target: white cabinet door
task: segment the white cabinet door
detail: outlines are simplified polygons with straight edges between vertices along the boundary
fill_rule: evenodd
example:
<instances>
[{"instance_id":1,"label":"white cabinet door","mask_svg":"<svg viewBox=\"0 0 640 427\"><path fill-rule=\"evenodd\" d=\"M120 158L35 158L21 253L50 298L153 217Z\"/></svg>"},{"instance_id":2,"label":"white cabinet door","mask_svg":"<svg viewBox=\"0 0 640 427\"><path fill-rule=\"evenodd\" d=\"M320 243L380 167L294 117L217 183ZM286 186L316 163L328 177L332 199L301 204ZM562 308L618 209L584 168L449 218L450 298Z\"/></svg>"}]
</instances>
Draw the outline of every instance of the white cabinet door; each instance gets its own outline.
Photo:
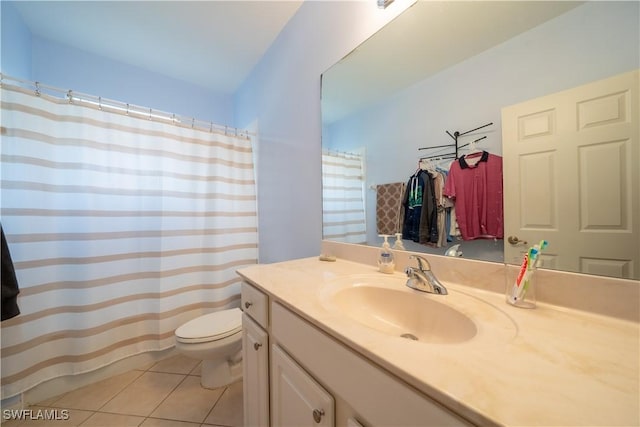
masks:
<instances>
[{"instance_id":1,"label":"white cabinet door","mask_svg":"<svg viewBox=\"0 0 640 427\"><path fill-rule=\"evenodd\" d=\"M243 390L244 422L246 426L269 426L269 380L268 347L268 334L261 328L245 313L243 317Z\"/></svg>"},{"instance_id":2,"label":"white cabinet door","mask_svg":"<svg viewBox=\"0 0 640 427\"><path fill-rule=\"evenodd\" d=\"M277 426L293 426L297 427L310 426L334 426L334 398L278 346L274 345L272 349L272 425Z\"/></svg>"}]
</instances>

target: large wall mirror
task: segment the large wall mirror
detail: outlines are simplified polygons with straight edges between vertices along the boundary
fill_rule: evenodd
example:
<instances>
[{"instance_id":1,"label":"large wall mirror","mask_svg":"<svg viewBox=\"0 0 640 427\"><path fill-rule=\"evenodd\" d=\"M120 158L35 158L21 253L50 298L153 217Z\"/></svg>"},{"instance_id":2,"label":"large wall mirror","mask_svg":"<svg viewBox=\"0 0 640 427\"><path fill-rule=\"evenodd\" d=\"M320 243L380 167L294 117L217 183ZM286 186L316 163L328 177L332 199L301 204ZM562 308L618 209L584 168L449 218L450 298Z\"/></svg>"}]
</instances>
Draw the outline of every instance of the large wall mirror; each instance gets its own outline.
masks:
<instances>
[{"instance_id":1,"label":"large wall mirror","mask_svg":"<svg viewBox=\"0 0 640 427\"><path fill-rule=\"evenodd\" d=\"M551 2L418 1L322 75L323 151L323 234L325 239L380 246L382 240L378 235L376 200L381 185L406 183L421 165L418 160L426 156L430 167L446 168L453 160L457 143L459 157L472 151L483 151L502 157L508 150L504 147L502 113L506 107L640 69L640 6L638 2ZM528 245L508 242L509 235L525 240L550 239L548 253L557 255L566 247L579 247L582 242L534 225L526 239L505 227L503 238L464 240L454 234L440 244L424 245L404 238L403 245L408 250L438 254L457 253L466 258L517 264ZM626 156L619 190L623 192L624 230L616 230L606 244L617 246L616 236L639 238L640 216L637 193L640 189L638 135L637 128L622 152L621 158ZM636 240L627 259L612 259L612 268L555 264L551 258L542 267L602 275L640 279L640 243ZM624 101L628 112L638 115L638 98L636 94ZM513 168L504 169L503 184L513 178ZM575 189L583 198L591 190L581 187ZM513 201L504 199L505 212ZM530 196L544 198L543 191ZM521 250L514 256L513 245ZM583 182L600 181L592 177ZM597 185L599 192L608 186ZM345 187L354 193L345 194Z\"/></svg>"}]
</instances>

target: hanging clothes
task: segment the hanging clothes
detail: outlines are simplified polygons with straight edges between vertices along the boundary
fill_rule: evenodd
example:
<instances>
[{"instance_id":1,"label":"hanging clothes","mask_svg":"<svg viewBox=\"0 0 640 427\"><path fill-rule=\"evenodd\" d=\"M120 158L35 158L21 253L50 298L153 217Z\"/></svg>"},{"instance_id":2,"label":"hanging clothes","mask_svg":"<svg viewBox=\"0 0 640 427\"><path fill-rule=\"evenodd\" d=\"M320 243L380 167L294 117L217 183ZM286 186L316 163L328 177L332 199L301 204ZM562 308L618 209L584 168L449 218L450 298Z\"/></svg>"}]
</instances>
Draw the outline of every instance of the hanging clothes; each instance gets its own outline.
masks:
<instances>
[{"instance_id":1,"label":"hanging clothes","mask_svg":"<svg viewBox=\"0 0 640 427\"><path fill-rule=\"evenodd\" d=\"M17 303L17 297L19 293L19 288L13 264L4 232L0 224L1 244L1 299L1 320L4 321L21 314Z\"/></svg>"},{"instance_id":2,"label":"hanging clothes","mask_svg":"<svg viewBox=\"0 0 640 427\"><path fill-rule=\"evenodd\" d=\"M449 170L451 166L451 162L445 166L440 166L436 167L436 171L441 174L444 180L442 191L442 203L444 210L445 223L443 232L440 236L439 243L443 246L453 241L453 236L460 236L457 225L455 214L455 205L452 199L448 197L444 194L444 185L448 177Z\"/></svg>"},{"instance_id":3,"label":"hanging clothes","mask_svg":"<svg viewBox=\"0 0 640 427\"><path fill-rule=\"evenodd\" d=\"M495 238L502 239L504 231L503 214L502 157L483 151L477 156L464 156L452 163L445 186L444 193L447 197L454 199L458 225L463 239L468 240L480 238Z\"/></svg>"},{"instance_id":4,"label":"hanging clothes","mask_svg":"<svg viewBox=\"0 0 640 427\"><path fill-rule=\"evenodd\" d=\"M404 209L403 234L403 239L408 239L423 244L427 244L431 242L437 243L437 228L431 228L436 222L437 208L433 180L432 176L427 172L420 169L410 177L406 187L403 205Z\"/></svg>"},{"instance_id":5,"label":"hanging clothes","mask_svg":"<svg viewBox=\"0 0 640 427\"><path fill-rule=\"evenodd\" d=\"M446 245L447 236L446 225L446 213L445 200L448 200L444 195L444 188L445 178L443 174L436 170L432 175L434 179L434 185L436 205L436 219L435 224L437 236L436 237L436 247L441 247Z\"/></svg>"}]
</instances>

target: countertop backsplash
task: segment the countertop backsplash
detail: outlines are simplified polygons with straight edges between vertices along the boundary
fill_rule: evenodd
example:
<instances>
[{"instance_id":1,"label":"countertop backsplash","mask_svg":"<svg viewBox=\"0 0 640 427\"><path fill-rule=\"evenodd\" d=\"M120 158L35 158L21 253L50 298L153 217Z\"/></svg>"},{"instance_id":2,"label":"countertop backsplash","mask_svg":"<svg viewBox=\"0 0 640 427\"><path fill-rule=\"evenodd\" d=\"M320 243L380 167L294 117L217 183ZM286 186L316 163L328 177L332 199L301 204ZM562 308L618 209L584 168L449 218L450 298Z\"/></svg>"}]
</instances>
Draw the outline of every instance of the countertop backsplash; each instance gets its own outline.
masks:
<instances>
[{"instance_id":1,"label":"countertop backsplash","mask_svg":"<svg viewBox=\"0 0 640 427\"><path fill-rule=\"evenodd\" d=\"M535 274L536 298L538 302L612 317L633 322L640 323L640 281L551 270L539 269ZM507 283L511 284L519 269L519 266L435 255L427 255L405 251L394 251L396 270L402 272L406 266L416 266L416 261L408 259L411 254L426 256L434 273L439 280L453 282L493 292L504 293ZM334 242L323 240L321 244L321 253L336 256L338 260L342 259L366 264L375 265L378 255L379 248L362 245Z\"/></svg>"}]
</instances>

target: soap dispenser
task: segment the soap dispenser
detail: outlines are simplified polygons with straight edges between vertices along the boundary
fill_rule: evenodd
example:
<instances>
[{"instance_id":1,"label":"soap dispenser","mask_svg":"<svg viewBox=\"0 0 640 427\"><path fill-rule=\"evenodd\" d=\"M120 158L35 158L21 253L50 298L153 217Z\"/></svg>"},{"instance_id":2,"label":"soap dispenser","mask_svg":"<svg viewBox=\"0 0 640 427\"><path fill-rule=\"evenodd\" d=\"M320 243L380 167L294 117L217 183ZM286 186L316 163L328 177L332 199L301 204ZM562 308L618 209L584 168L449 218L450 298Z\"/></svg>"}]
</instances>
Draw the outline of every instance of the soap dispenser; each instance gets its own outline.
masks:
<instances>
[{"instance_id":1,"label":"soap dispenser","mask_svg":"<svg viewBox=\"0 0 640 427\"><path fill-rule=\"evenodd\" d=\"M378 237L383 237L384 239L379 255L378 262L379 270L380 272L390 274L394 272L395 268L394 256L392 252L389 244L387 239L390 235L381 235Z\"/></svg>"},{"instance_id":2,"label":"soap dispenser","mask_svg":"<svg viewBox=\"0 0 640 427\"><path fill-rule=\"evenodd\" d=\"M395 243L394 241L393 249L400 250L405 250L404 243L403 245L402 238L402 233L395 233L396 239Z\"/></svg>"}]
</instances>

